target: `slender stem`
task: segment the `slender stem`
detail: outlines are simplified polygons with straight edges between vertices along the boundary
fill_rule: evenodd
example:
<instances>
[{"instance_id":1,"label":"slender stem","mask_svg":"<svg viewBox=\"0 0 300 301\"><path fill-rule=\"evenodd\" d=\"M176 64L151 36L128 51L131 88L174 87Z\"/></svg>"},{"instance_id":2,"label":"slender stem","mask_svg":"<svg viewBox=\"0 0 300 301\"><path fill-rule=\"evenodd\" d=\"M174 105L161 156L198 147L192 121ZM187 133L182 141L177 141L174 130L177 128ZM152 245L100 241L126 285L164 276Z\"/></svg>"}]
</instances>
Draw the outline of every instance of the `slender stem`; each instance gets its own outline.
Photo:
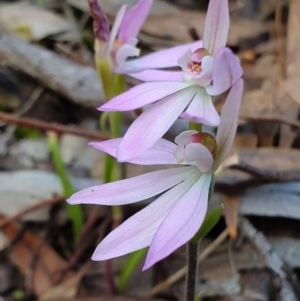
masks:
<instances>
[{"instance_id":1,"label":"slender stem","mask_svg":"<svg viewBox=\"0 0 300 301\"><path fill-rule=\"evenodd\" d=\"M195 130L199 132L199 133L202 132L202 124L190 122L189 125L189 130Z\"/></svg>"},{"instance_id":2,"label":"slender stem","mask_svg":"<svg viewBox=\"0 0 300 301\"><path fill-rule=\"evenodd\" d=\"M114 74L112 68L110 61L106 58L102 59L96 58L96 64L98 73L102 83L105 95L107 100L109 100L115 96L120 94L125 91L125 79L123 75ZM108 118L110 129L110 138L117 138L121 136L122 118L122 112L110 112L108 116L104 115L100 121L100 126L104 131L106 121ZM106 155L104 165L104 182L107 183L115 181L118 177L119 165L116 159L110 156L111 155ZM107 260L105 264L105 270L106 280L111 294L114 294L116 292L116 288L113 276L112 269L111 260ZM117 227L121 223L122 219L122 210L120 206L114 206L112 209L113 229Z\"/></svg>"},{"instance_id":3,"label":"slender stem","mask_svg":"<svg viewBox=\"0 0 300 301\"><path fill-rule=\"evenodd\" d=\"M188 268L186 280L186 297L185 301L194 301L195 295L195 287L197 271L197 265L198 247L198 243L194 244L196 243L189 242L187 245L188 255Z\"/></svg>"}]
</instances>

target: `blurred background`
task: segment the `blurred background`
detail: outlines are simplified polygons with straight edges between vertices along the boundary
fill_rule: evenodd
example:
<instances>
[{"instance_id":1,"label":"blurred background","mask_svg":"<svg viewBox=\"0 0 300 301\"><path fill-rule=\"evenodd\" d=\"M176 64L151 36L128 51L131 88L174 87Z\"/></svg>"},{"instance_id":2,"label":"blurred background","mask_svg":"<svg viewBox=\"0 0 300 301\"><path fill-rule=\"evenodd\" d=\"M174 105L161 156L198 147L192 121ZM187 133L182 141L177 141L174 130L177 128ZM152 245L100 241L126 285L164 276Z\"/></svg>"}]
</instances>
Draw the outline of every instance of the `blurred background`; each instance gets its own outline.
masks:
<instances>
[{"instance_id":1,"label":"blurred background","mask_svg":"<svg viewBox=\"0 0 300 301\"><path fill-rule=\"evenodd\" d=\"M2 300L107 300L111 301L182 300L184 285L184 271L179 272L185 265L185 246L146 272L141 272L144 253L115 259L107 262L91 262L90 258L97 244L110 232L113 222L110 208L99 206L68 207L64 200L77 190L102 183L104 154L86 145L91 141L104 140L107 134L99 131L100 112L95 109L105 101L102 88L95 69L93 48L94 36L87 0L52 0L8 1L0 0L0 295ZM199 253L201 258L197 286L197 300L230 301L289 301L300 300L300 285L298 280L300 264L300 84L300 0L229 0L231 22L228 45L240 58L244 71L245 89L238 130L231 155L226 162L229 168L224 168L216 178L216 193L212 202L224 204L224 214L213 230L202 240ZM151 13L139 36L139 47L143 54L202 38L208 0L155 0ZM123 4L134 5L137 0L98 0L111 23L119 7ZM125 165L127 178L159 168ZM189 125L179 119L165 136L171 140ZM122 207L124 220L146 205L147 201ZM131 112L124 117L123 134L136 116ZM221 95L214 100L219 112L227 95ZM139 82L127 77L128 89Z\"/></svg>"}]
</instances>

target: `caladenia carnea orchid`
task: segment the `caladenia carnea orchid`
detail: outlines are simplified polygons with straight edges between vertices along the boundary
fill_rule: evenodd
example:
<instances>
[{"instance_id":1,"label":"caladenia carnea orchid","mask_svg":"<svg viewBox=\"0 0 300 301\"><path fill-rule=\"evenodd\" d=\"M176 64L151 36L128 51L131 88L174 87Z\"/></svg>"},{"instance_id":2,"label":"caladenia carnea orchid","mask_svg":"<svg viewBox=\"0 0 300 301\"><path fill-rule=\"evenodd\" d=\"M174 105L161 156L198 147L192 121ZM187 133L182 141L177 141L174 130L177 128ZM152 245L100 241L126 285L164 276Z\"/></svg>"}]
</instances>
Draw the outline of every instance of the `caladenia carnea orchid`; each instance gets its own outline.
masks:
<instances>
[{"instance_id":1,"label":"caladenia carnea orchid","mask_svg":"<svg viewBox=\"0 0 300 301\"><path fill-rule=\"evenodd\" d=\"M117 14L111 32L110 30L108 21L100 6L99 5L97 0L88 0L91 14L94 20L95 45L96 57L100 59L107 59L110 63L112 68L118 67L122 67L126 62L129 57L135 57L140 55L140 50L136 47L138 42L137 36L150 11L153 1L154 0L141 0L126 12L127 5L123 5L119 10Z\"/></svg>"},{"instance_id":2,"label":"caladenia carnea orchid","mask_svg":"<svg viewBox=\"0 0 300 301\"><path fill-rule=\"evenodd\" d=\"M155 201L128 219L121 225L109 234L98 246L93 255L93 260L104 260L120 256L150 246L143 269L147 269L193 238L199 229L206 215L209 195L215 171L217 170L227 155L233 141L236 131L243 88L243 82L240 78L232 87L220 114L220 123L215 137L207 133L199 133L195 131L188 131L181 134L176 138L174 143L160 138L150 150L128 162L141 165L166 164L176 164L180 167L177 167L152 172L135 177L82 190L76 193L67 201L71 204L94 204L115 206L133 203L161 194ZM118 145L122 142L122 137L102 142L94 142L90 144L94 147L116 157ZM137 142L140 137L136 137Z\"/></svg>"},{"instance_id":3,"label":"caladenia carnea orchid","mask_svg":"<svg viewBox=\"0 0 300 301\"><path fill-rule=\"evenodd\" d=\"M139 49L135 48L138 42L137 36L144 22L148 15L154 0L141 0L134 6L126 12L126 5L123 5L117 13L112 29L110 31L109 23L97 0L88 0L91 15L93 18L93 23L95 39L95 60L97 69L103 88L106 100L108 100L125 91L125 79L123 75L114 73L114 68L123 66L127 58L139 55ZM120 137L122 116L119 112L113 112L108 115L103 114L100 122L103 132L105 132L106 117L108 117L110 125L110 133L108 134L111 138ZM105 164L104 181L108 182L114 179L115 169L116 164L110 157L106 157Z\"/></svg>"},{"instance_id":4,"label":"caladenia carnea orchid","mask_svg":"<svg viewBox=\"0 0 300 301\"><path fill-rule=\"evenodd\" d=\"M117 158L120 162L131 160L153 146L167 131L179 116L187 119L191 122L214 126L219 126L220 118L212 102L211 96L221 94L230 88L242 75L242 70L239 60L230 49L225 47L229 28L228 0L210 0L203 39L203 44L199 41L188 49L185 45L166 50L129 62L130 66L142 69L140 72L130 73L131 76L146 82L136 86L101 106L98 110L105 111L129 111L151 104L151 106L138 117L128 130L118 149ZM170 67L176 61L182 71L153 70L157 68ZM166 59L167 55L173 59ZM136 137L140 137L137 144ZM201 48L195 48L201 44Z\"/></svg>"}]
</instances>

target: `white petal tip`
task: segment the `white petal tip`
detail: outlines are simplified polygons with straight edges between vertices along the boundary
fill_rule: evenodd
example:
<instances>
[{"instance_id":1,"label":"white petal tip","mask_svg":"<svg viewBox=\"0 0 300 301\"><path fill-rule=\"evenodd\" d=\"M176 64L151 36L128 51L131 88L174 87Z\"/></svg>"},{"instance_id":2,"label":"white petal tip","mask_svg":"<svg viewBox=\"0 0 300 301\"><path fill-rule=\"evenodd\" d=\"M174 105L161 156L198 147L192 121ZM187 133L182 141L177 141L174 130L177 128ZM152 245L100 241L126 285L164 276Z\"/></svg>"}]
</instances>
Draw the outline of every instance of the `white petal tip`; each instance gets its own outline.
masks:
<instances>
[{"instance_id":1,"label":"white petal tip","mask_svg":"<svg viewBox=\"0 0 300 301\"><path fill-rule=\"evenodd\" d=\"M122 154L118 155L117 156L117 161L120 163L128 162L133 159L132 158L131 156L126 156L126 153L125 155L120 152Z\"/></svg>"},{"instance_id":2,"label":"white petal tip","mask_svg":"<svg viewBox=\"0 0 300 301\"><path fill-rule=\"evenodd\" d=\"M152 264L148 262L145 262L143 267L142 270L143 272L147 270L153 266L154 264L155 263Z\"/></svg>"},{"instance_id":3,"label":"white petal tip","mask_svg":"<svg viewBox=\"0 0 300 301\"><path fill-rule=\"evenodd\" d=\"M112 107L107 106L107 104L105 104L100 107L96 109L99 111L109 111L107 112L112 111L118 111L114 108L110 108Z\"/></svg>"},{"instance_id":4,"label":"white petal tip","mask_svg":"<svg viewBox=\"0 0 300 301\"><path fill-rule=\"evenodd\" d=\"M108 256L108 255L105 251L104 254L99 250L99 246L101 245L100 243L97 248L93 254L91 258L94 261L103 261L108 260L112 258L112 256Z\"/></svg>"}]
</instances>

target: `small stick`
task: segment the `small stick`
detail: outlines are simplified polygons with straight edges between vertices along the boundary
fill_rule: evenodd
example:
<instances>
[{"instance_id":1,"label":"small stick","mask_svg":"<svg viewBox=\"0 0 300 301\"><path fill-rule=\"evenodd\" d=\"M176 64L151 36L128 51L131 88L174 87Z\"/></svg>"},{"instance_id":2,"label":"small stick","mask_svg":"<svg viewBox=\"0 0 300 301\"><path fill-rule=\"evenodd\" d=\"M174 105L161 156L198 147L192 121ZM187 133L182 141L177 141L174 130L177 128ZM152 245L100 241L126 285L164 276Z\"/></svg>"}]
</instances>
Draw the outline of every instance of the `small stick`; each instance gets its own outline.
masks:
<instances>
[{"instance_id":1,"label":"small stick","mask_svg":"<svg viewBox=\"0 0 300 301\"><path fill-rule=\"evenodd\" d=\"M287 125L295 127L300 128L300 122L298 121L294 121L287 118L282 117L278 115L246 115L244 114L239 116L239 119L243 119L255 121L270 121L282 123Z\"/></svg>"},{"instance_id":2,"label":"small stick","mask_svg":"<svg viewBox=\"0 0 300 301\"><path fill-rule=\"evenodd\" d=\"M169 277L165 280L154 287L150 290L149 294L152 296L166 289L171 285L178 281L179 280L186 274L187 270L187 265ZM226 228L210 245L205 248L198 258L197 262L200 262L207 258L216 248L224 242L228 235L227 230Z\"/></svg>"},{"instance_id":3,"label":"small stick","mask_svg":"<svg viewBox=\"0 0 300 301\"><path fill-rule=\"evenodd\" d=\"M258 178L265 181L266 182L273 182L278 183L282 182L299 181L300 179L300 171L296 168L289 171L282 171L284 172L276 171L267 171L259 169L250 165L242 162L237 164L230 166L230 169L233 169L242 171L246 172L254 177Z\"/></svg>"},{"instance_id":4,"label":"small stick","mask_svg":"<svg viewBox=\"0 0 300 301\"><path fill-rule=\"evenodd\" d=\"M270 269L276 274L277 274L281 281L281 290L280 295L282 301L297 301L298 299L296 295L292 284L290 280L290 277L286 271L286 265L278 255L273 248L264 235L256 229L253 226L247 219L241 217L240 221L240 225L241 229L246 237L251 241L256 248L265 258L267 264Z\"/></svg>"},{"instance_id":5,"label":"small stick","mask_svg":"<svg viewBox=\"0 0 300 301\"><path fill-rule=\"evenodd\" d=\"M42 208L48 206L65 201L65 197L61 196L58 196L53 198L45 200L39 203L29 207L15 214L4 219L0 224L0 229L6 226L10 223L15 221L19 219L25 214Z\"/></svg>"},{"instance_id":6,"label":"small stick","mask_svg":"<svg viewBox=\"0 0 300 301\"><path fill-rule=\"evenodd\" d=\"M55 132L59 134L69 134L99 141L107 140L107 137L102 134L94 132L89 132L81 129L77 127L66 126L59 124L48 122L43 121L31 118L20 117L10 114L0 112L0 120L7 123L19 125L42 130L47 131L51 131Z\"/></svg>"}]
</instances>

